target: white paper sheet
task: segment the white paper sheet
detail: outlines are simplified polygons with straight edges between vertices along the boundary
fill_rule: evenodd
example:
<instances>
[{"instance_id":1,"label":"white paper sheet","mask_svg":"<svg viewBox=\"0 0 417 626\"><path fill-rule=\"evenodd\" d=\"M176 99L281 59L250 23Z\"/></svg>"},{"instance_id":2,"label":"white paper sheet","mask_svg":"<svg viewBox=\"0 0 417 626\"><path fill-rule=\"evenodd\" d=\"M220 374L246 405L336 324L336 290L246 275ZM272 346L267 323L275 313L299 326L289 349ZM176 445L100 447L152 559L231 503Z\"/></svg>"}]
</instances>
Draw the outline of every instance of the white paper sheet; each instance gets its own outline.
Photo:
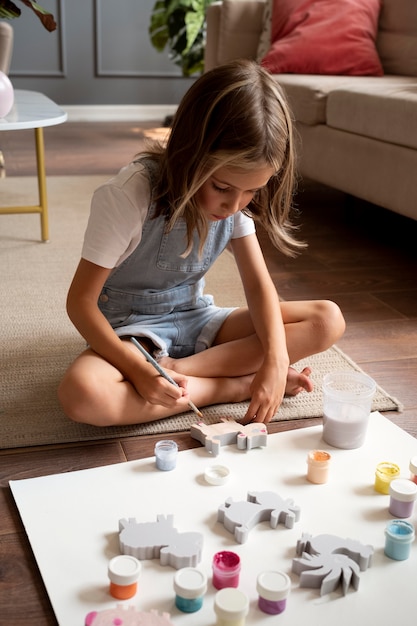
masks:
<instances>
[{"instance_id":1,"label":"white paper sheet","mask_svg":"<svg viewBox=\"0 0 417 626\"><path fill-rule=\"evenodd\" d=\"M107 563L118 552L118 522L120 518L136 518L138 522L155 522L158 514L174 514L174 526L180 532L196 531L204 534L203 558L200 566L210 579L202 610L192 614L182 613L175 608L173 585L174 568L160 565L158 559L144 562L136 597L124 602L146 612L151 609L170 612L173 624L180 626L211 626L216 623L212 604L216 590L211 586L211 560L216 551L228 549L239 554L242 564L239 587L250 597L250 611L245 624L315 625L360 626L366 624L415 626L417 622L417 597L415 586L417 571L417 549L415 541L407 561L394 561L384 555L384 528L392 518L388 511L389 498L374 491L375 467L381 460L397 463L407 478L409 459L417 453L417 441L377 412L371 418L365 446L356 450L339 450L326 445L321 438L322 426L269 435L267 447L242 451L233 445L222 447L219 457L213 457L202 448L180 452L175 470L168 472L157 471L154 458L86 470L10 482L11 488L60 626L83 626L85 615L90 611L113 607L118 603L108 593ZM331 534L373 545L375 550L371 567L360 574L359 591L350 588L345 597L340 589L321 598L318 589L300 588L298 576L291 572L296 544L304 531L312 535ZM292 498L301 509L300 519L291 530L280 524L274 529L265 521L252 528L246 544L239 544L217 519L217 510L230 496L235 501L245 500L250 490L275 492L285 498ZM285 612L273 618L257 608L256 576L267 569L283 570L291 576L292 587ZM332 456L328 483L321 485L310 484L306 479L308 451L316 448L328 450ZM203 479L206 466L217 463L226 464L231 470L229 481L223 486L208 485ZM416 507L410 521L417 527Z\"/></svg>"}]
</instances>

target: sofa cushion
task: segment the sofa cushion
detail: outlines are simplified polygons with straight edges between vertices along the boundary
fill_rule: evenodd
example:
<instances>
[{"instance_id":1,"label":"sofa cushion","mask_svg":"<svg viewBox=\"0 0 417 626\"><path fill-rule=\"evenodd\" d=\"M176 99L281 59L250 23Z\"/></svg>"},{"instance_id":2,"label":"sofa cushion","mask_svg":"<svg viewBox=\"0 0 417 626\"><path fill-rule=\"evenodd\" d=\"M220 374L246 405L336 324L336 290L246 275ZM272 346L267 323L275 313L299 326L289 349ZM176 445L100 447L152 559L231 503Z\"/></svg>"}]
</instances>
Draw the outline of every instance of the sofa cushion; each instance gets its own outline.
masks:
<instances>
[{"instance_id":1,"label":"sofa cushion","mask_svg":"<svg viewBox=\"0 0 417 626\"><path fill-rule=\"evenodd\" d=\"M417 128L417 78L407 81L398 77L397 84L392 83L384 88L373 85L365 85L347 90L337 89L329 93L327 100L327 125L336 129L415 149L417 149L417 134L410 131Z\"/></svg>"},{"instance_id":2,"label":"sofa cushion","mask_svg":"<svg viewBox=\"0 0 417 626\"><path fill-rule=\"evenodd\" d=\"M272 35L272 46L263 59L261 64L274 73L323 74L344 75L369 75L382 76L383 70L375 45L381 0L276 0L273 9Z\"/></svg>"},{"instance_id":3,"label":"sofa cushion","mask_svg":"<svg viewBox=\"0 0 417 626\"><path fill-rule=\"evenodd\" d=\"M413 0L383 0L379 23L379 29L376 44L382 64L386 73L410 76L417 76L417 2Z\"/></svg>"},{"instance_id":4,"label":"sofa cushion","mask_svg":"<svg viewBox=\"0 0 417 626\"><path fill-rule=\"evenodd\" d=\"M296 121L309 125L326 124L326 119L327 99L330 92L336 89L348 89L360 84L364 81L377 82L382 78L370 77L342 76L328 76L305 74L301 75L291 74L279 74L274 77L284 90L288 98L291 109Z\"/></svg>"}]
</instances>

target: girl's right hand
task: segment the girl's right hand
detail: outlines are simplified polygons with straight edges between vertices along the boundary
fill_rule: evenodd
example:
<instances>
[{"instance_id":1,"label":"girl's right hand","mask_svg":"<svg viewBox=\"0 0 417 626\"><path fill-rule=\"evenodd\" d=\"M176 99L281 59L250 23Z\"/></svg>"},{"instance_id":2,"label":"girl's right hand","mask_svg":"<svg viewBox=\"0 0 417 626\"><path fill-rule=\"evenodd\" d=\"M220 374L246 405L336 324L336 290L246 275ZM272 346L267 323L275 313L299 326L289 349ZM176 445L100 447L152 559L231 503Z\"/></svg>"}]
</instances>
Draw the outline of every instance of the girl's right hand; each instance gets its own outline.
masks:
<instances>
[{"instance_id":1,"label":"girl's right hand","mask_svg":"<svg viewBox=\"0 0 417 626\"><path fill-rule=\"evenodd\" d=\"M170 370L166 370L169 375L174 379L178 386L174 385L156 372L150 364L149 367L153 369L147 372L142 371L139 378L132 382L140 395L151 404L163 406L167 408L173 408L179 400L185 399L184 405L188 403L187 381L187 377Z\"/></svg>"}]
</instances>

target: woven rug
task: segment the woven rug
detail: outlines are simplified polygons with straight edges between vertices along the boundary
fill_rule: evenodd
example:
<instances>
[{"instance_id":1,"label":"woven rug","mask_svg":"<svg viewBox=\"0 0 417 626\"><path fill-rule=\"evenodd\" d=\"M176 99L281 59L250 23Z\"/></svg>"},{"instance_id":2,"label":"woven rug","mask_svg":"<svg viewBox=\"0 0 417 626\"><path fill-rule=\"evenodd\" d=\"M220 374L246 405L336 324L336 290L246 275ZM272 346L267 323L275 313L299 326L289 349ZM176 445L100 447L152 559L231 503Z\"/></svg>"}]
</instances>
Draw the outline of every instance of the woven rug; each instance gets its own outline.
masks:
<instances>
[{"instance_id":1,"label":"woven rug","mask_svg":"<svg viewBox=\"0 0 417 626\"><path fill-rule=\"evenodd\" d=\"M56 392L59 381L69 364L84 349L84 342L68 319L65 310L66 293L79 258L92 192L105 178L98 176L79 177L52 177L48 179L48 189L50 220L50 243L40 243L39 217L35 215L0 215L0 252L2 296L0 300L1 380L0 419L0 448L10 448L184 431L195 421L195 413L188 412L172 418L136 426L101 428L73 423L64 414L57 401ZM314 392L285 399L276 416L275 421L322 416L322 400L321 383L324 373L344 369L362 370L348 357L335 347L295 365L301 369L307 362L313 371ZM244 300L237 270L231 255L225 252L209 272L206 291L214 295L217 303L223 306L243 304ZM31 177L0 179L1 205L36 203L37 197L36 179ZM203 411L206 423L217 423L222 417L241 418L245 413L248 402L205 407ZM401 408L397 400L378 387L372 409L382 411L397 410Z\"/></svg>"}]
</instances>

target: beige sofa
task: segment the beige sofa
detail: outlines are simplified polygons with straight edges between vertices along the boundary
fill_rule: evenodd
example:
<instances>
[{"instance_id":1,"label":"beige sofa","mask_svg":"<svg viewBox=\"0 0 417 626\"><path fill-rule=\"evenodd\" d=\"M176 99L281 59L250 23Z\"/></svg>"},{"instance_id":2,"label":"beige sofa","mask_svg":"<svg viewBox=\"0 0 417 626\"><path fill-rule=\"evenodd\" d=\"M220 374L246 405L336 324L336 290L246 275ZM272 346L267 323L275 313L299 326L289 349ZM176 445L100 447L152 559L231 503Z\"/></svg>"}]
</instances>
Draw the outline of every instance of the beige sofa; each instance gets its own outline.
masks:
<instances>
[{"instance_id":1,"label":"beige sofa","mask_svg":"<svg viewBox=\"0 0 417 626\"><path fill-rule=\"evenodd\" d=\"M340 76L297 74L276 74L277 79L287 93L299 131L299 169L300 175L417 220L417 0L382 0L376 45L385 76ZM205 70L235 58L259 58L260 37L265 35L265 2L261 0L226 0L210 5L207 10L207 41L205 55Z\"/></svg>"}]
</instances>

